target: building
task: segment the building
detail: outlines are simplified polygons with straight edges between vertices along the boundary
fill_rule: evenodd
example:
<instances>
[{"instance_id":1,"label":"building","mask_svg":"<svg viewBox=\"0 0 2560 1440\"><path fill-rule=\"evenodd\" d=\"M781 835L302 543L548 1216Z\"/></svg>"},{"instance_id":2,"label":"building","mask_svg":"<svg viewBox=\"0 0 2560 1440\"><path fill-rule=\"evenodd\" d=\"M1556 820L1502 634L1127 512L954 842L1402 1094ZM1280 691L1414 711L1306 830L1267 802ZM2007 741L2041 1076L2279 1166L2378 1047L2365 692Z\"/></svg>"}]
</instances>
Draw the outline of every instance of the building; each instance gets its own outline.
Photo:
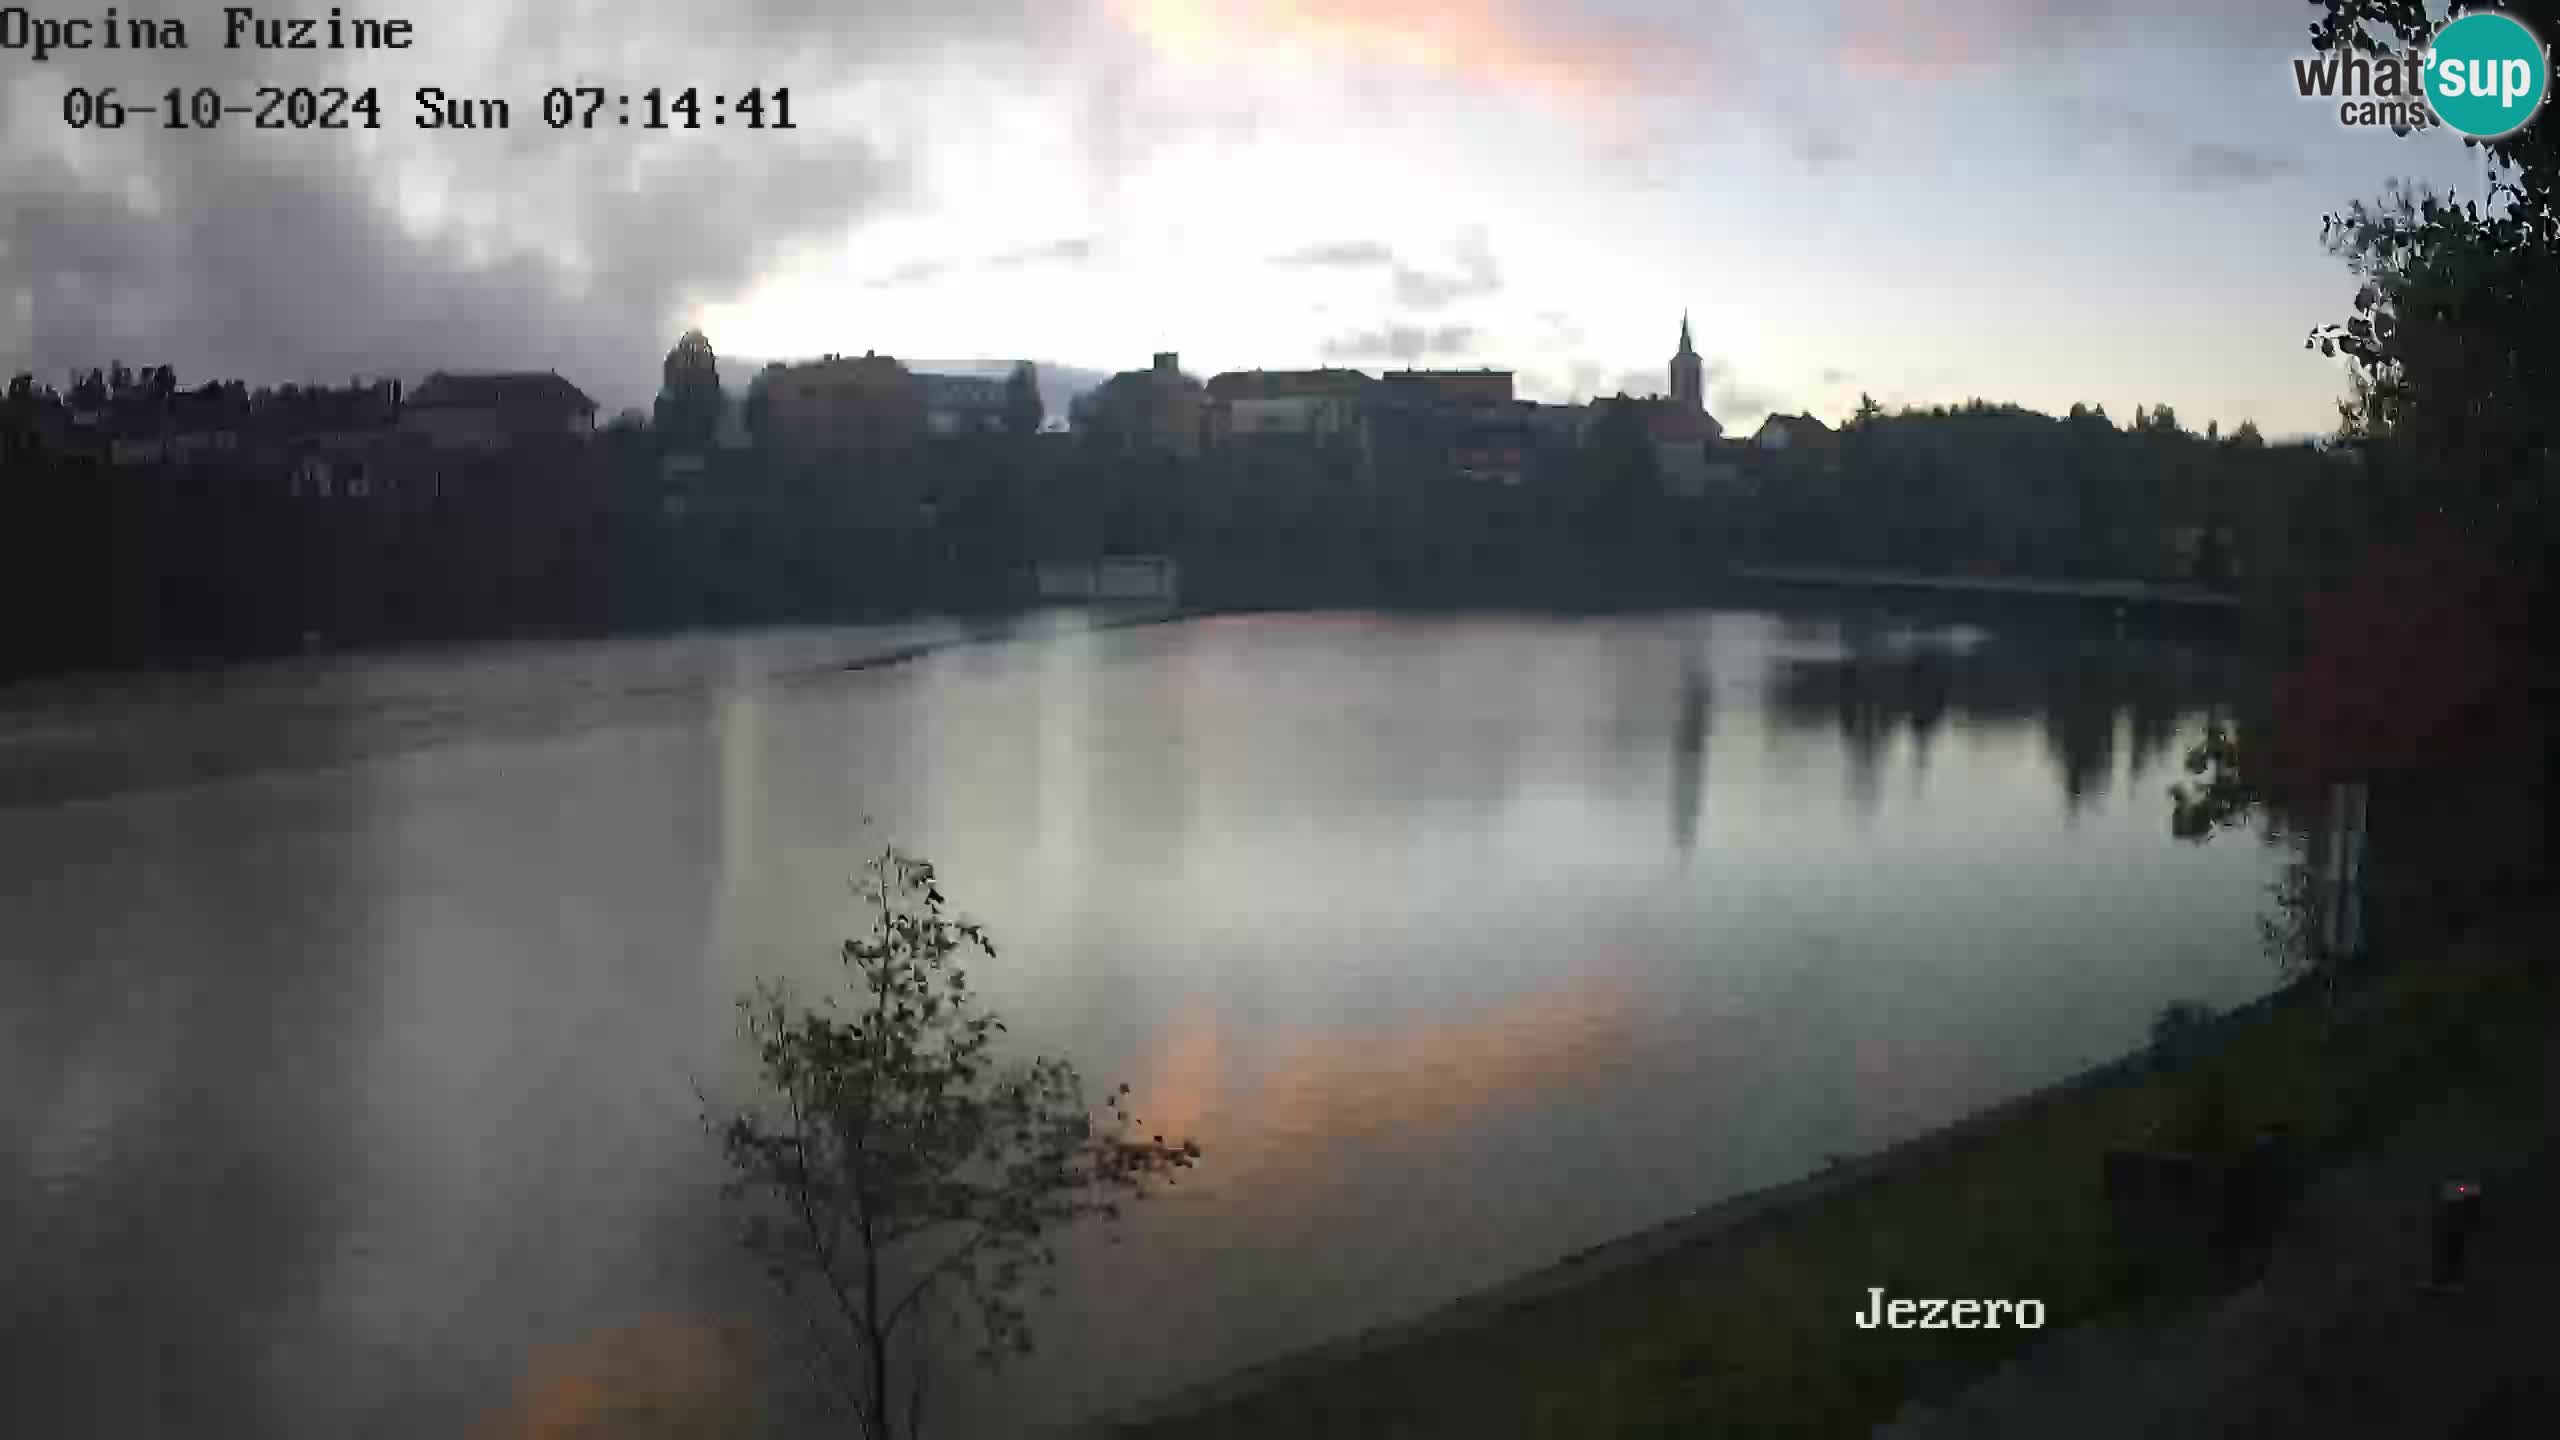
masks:
<instances>
[{"instance_id":1,"label":"building","mask_svg":"<svg viewBox=\"0 0 2560 1440\"><path fill-rule=\"evenodd\" d=\"M754 437L746 423L744 404L727 402L724 398L720 419L713 435L712 448L717 451L742 452L754 448Z\"/></svg>"},{"instance_id":2,"label":"building","mask_svg":"<svg viewBox=\"0 0 2560 1440\"><path fill-rule=\"evenodd\" d=\"M1758 474L1743 462L1747 451L1731 442L1712 439L1697 443L1656 443L1656 461L1664 494L1669 498L1694 500L1709 497L1730 497L1757 492Z\"/></svg>"},{"instance_id":3,"label":"building","mask_svg":"<svg viewBox=\"0 0 2560 1440\"><path fill-rule=\"evenodd\" d=\"M1513 371L1486 369L1462 370L1405 370L1384 372L1380 381L1393 396L1429 404L1466 403L1510 403L1515 399Z\"/></svg>"},{"instance_id":4,"label":"building","mask_svg":"<svg viewBox=\"0 0 2560 1440\"><path fill-rule=\"evenodd\" d=\"M1357 396L1373 391L1379 382L1373 377L1357 369L1325 367L1307 370L1253 370L1225 372L1208 381L1205 388L1211 400L1230 403L1242 400L1348 395Z\"/></svg>"},{"instance_id":5,"label":"building","mask_svg":"<svg viewBox=\"0 0 2560 1440\"><path fill-rule=\"evenodd\" d=\"M1326 368L1313 370L1227 372L1212 378L1206 385L1209 435L1212 443L1259 436L1289 436L1317 440L1362 439L1365 410L1380 382L1359 370Z\"/></svg>"},{"instance_id":6,"label":"building","mask_svg":"<svg viewBox=\"0 0 2560 1440\"><path fill-rule=\"evenodd\" d=\"M1525 416L1494 412L1473 417L1455 438L1450 454L1450 470L1459 480L1512 487L1522 485L1530 473L1536 448L1536 438Z\"/></svg>"},{"instance_id":7,"label":"building","mask_svg":"<svg viewBox=\"0 0 2560 1440\"><path fill-rule=\"evenodd\" d=\"M252 431L258 460L286 472L288 493L307 498L368 498L382 485L386 458L394 452L424 452L439 449L428 430L412 425L401 385L395 381L358 382L343 388L286 386L251 397ZM443 449L479 449L470 444Z\"/></svg>"},{"instance_id":8,"label":"building","mask_svg":"<svg viewBox=\"0 0 2560 1440\"><path fill-rule=\"evenodd\" d=\"M1798 448L1818 449L1837 446L1838 433L1811 415L1789 415L1772 413L1754 435L1753 443L1765 450L1776 451Z\"/></svg>"},{"instance_id":9,"label":"building","mask_svg":"<svg viewBox=\"0 0 2560 1440\"><path fill-rule=\"evenodd\" d=\"M1702 411L1687 410L1676 403L1659 397L1643 402L1647 432L1656 444L1674 444L1694 447L1715 445L1722 441L1722 427L1713 417Z\"/></svg>"},{"instance_id":10,"label":"building","mask_svg":"<svg viewBox=\"0 0 2560 1440\"><path fill-rule=\"evenodd\" d=\"M1382 373L1375 390L1381 443L1406 462L1419 460L1458 480L1513 487L1525 483L1533 466L1537 433L1527 413L1535 408L1515 399L1512 371L1482 368L1469 370L1395 370Z\"/></svg>"},{"instance_id":11,"label":"building","mask_svg":"<svg viewBox=\"0 0 2560 1440\"><path fill-rule=\"evenodd\" d=\"M408 426L403 389L396 380L368 382L357 381L344 388L287 386L252 401L258 422L259 442L263 453L303 453L316 451L332 455L354 455L372 449L397 430L424 433Z\"/></svg>"},{"instance_id":12,"label":"building","mask_svg":"<svg viewBox=\"0 0 2560 1440\"><path fill-rule=\"evenodd\" d=\"M1842 463L1842 439L1840 433L1810 415L1773 414L1766 418L1751 443L1764 457L1800 468L1808 465L1825 472L1838 472Z\"/></svg>"},{"instance_id":13,"label":"building","mask_svg":"<svg viewBox=\"0 0 2560 1440\"><path fill-rule=\"evenodd\" d=\"M1545 404L1530 402L1523 405L1522 409L1531 430L1543 448L1579 448L1592 422L1591 406L1583 403Z\"/></svg>"},{"instance_id":14,"label":"building","mask_svg":"<svg viewBox=\"0 0 2560 1440\"><path fill-rule=\"evenodd\" d=\"M1706 408L1703 390L1703 361L1693 347L1689 318L1684 311L1677 348L1668 365L1670 392L1667 397L1651 397L1647 415L1648 429L1657 443L1692 444L1720 440L1724 428Z\"/></svg>"},{"instance_id":15,"label":"building","mask_svg":"<svg viewBox=\"0 0 2560 1440\"><path fill-rule=\"evenodd\" d=\"M926 389L920 379L892 357L867 352L861 358L829 354L814 362L769 367L763 378L766 410L764 425L768 442L783 453L804 459L901 449L917 441L926 428Z\"/></svg>"},{"instance_id":16,"label":"building","mask_svg":"<svg viewBox=\"0 0 2560 1440\"><path fill-rule=\"evenodd\" d=\"M240 452L251 426L251 412L246 387L234 380L180 393L174 398L168 418L170 455L179 460L231 456Z\"/></svg>"},{"instance_id":17,"label":"building","mask_svg":"<svg viewBox=\"0 0 2560 1440\"><path fill-rule=\"evenodd\" d=\"M942 374L918 374L915 378L921 387L925 430L935 436L1002 433L1005 425L1008 396L1006 380Z\"/></svg>"},{"instance_id":18,"label":"building","mask_svg":"<svg viewBox=\"0 0 2560 1440\"><path fill-rule=\"evenodd\" d=\"M1704 405L1704 362L1694 347L1689 317L1684 311L1676 350L1668 363L1669 395L1650 397L1644 403L1644 417L1665 495L1690 500L1735 488L1739 470L1725 451L1722 425Z\"/></svg>"},{"instance_id":19,"label":"building","mask_svg":"<svg viewBox=\"0 0 2560 1440\"><path fill-rule=\"evenodd\" d=\"M1688 314L1684 311L1677 350L1669 365L1671 387L1670 396L1673 406L1686 411L1702 414L1706 412L1703 390L1703 361L1693 349Z\"/></svg>"},{"instance_id":20,"label":"building","mask_svg":"<svg viewBox=\"0 0 2560 1440\"><path fill-rule=\"evenodd\" d=\"M422 437L434 448L488 452L564 436L583 441L593 435L596 402L555 371L538 372L432 373L402 404L395 398L401 430Z\"/></svg>"},{"instance_id":21,"label":"building","mask_svg":"<svg viewBox=\"0 0 2560 1440\"><path fill-rule=\"evenodd\" d=\"M1077 401L1072 410L1074 426L1098 445L1128 454L1153 453L1188 458L1199 455L1206 437L1209 401L1202 382L1180 371L1177 352L1157 352L1149 369L1119 372Z\"/></svg>"}]
</instances>

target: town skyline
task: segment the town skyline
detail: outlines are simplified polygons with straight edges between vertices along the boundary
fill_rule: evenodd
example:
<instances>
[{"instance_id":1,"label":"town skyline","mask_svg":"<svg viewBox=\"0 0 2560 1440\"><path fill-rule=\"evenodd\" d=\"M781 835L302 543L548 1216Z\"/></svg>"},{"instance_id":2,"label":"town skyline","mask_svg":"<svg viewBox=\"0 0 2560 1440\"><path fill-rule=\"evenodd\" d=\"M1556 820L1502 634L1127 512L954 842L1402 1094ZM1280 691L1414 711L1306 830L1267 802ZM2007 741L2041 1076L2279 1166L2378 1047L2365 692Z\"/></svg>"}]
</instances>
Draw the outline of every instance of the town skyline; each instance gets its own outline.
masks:
<instances>
[{"instance_id":1,"label":"town skyline","mask_svg":"<svg viewBox=\"0 0 2560 1440\"><path fill-rule=\"evenodd\" d=\"M2155 402L2288 436L2328 430L2344 377L2300 340L2340 314L2353 287L2309 217L2402 177L2477 192L2477 161L2451 137L2357 131L2292 91L2287 58L2308 48L2278 2L1984 0L1930 9L1848 0L1768 15L1738 5L1584 4L1097 0L1027 14L995 4L818 11L770 0L739 13L677 2L617 7L606 67L592 27L551 26L533 6L489 0L414 19L414 44L399 52L64 51L15 87L0 155L15 200L0 239L0 366L50 377L115 360L272 381L534 367L576 375L609 413L648 403L665 338L698 326L734 355L791 359L832 351L1012 359L1099 377L1174 349L1195 369L1507 365L1541 402L1642 391L1660 371L1666 313L1693 315L1709 407L1739 426L1772 412L1843 416L1867 392L1891 409L1990 398L2046 411ZM518 126L495 136L73 130L54 111L65 87L251 86L270 83L513 95ZM792 133L553 132L533 118L546 85L792 86L802 125Z\"/></svg>"},{"instance_id":2,"label":"town skyline","mask_svg":"<svg viewBox=\"0 0 2560 1440\"><path fill-rule=\"evenodd\" d=\"M1504 401L1537 409L1582 411L1612 400L1644 402L1702 414L1712 420L1710 439L1737 442L1755 437L1774 423L1812 420L1825 429L1852 424L1867 405L1882 413L1922 415L1995 405L2060 419L2090 414L2139 430L2147 407L2138 401L2117 416L2104 401L2076 401L2052 412L1988 396L1886 406L1864 391L1846 414L1827 417L1816 409L1761 409L1718 415L1712 400L1713 368L1693 347L1690 319L1682 314L1676 348L1649 378L1643 371L1621 372L1617 389L1559 400L1544 398L1520 382L1528 372L1478 356L1480 363L1246 365L1211 371L1181 363L1180 351L1152 351L1149 364L1108 371L1016 358L934 359L865 351L921 381L1001 382L1020 366L1031 368L1047 429L1085 429L1084 407L1113 381L1171 369L1196 383L1205 380L1214 396L1220 382L1263 377L1301 379L1353 374L1371 382L1407 378L1494 376L1503 380ZM579 387L579 378L552 366L449 366L418 374L361 369L339 381L322 377L278 378L224 374L176 378L175 393L217 389L266 395L298 389L318 396L360 392L383 386L415 388L447 379L557 377ZM818 368L850 358L850 351L826 351L811 355L767 358L717 353L715 375L724 403L732 412L747 404L764 374ZM150 390L154 371L173 367L114 358L102 363L72 366L58 378L22 371L39 395L60 400L117 376L137 394ZM2279 443L2324 443L2334 431L2274 432L2245 416L2186 416L2187 428L2202 434L2210 425L2228 433L2241 427ZM593 424L652 423L652 412L669 394L663 383L642 404L591 403ZM677 342L710 341L699 328L691 328Z\"/></svg>"}]
</instances>

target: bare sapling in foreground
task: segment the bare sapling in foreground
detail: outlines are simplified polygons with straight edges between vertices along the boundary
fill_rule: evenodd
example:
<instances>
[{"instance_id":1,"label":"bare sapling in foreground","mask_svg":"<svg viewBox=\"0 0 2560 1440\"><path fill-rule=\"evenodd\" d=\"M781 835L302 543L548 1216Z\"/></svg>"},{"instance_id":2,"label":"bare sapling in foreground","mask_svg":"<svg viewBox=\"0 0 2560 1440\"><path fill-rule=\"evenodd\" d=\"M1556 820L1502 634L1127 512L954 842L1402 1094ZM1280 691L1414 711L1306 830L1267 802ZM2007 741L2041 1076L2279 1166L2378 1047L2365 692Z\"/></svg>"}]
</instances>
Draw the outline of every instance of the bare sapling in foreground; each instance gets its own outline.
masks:
<instances>
[{"instance_id":1,"label":"bare sapling in foreground","mask_svg":"<svg viewBox=\"0 0 2560 1440\"><path fill-rule=\"evenodd\" d=\"M868 933L842 945L850 991L804 1004L783 984L763 983L739 1007L759 1065L756 1103L710 1116L729 1163L746 1246L782 1291L803 1331L794 1338L830 1408L850 1412L870 1440L917 1436L936 1344L964 1340L990 1366L1033 1347L1022 1288L1058 1258L1052 1242L1058 1230L1081 1220L1117 1221L1122 1204L1198 1161L1197 1144L1140 1134L1119 1085L1097 1115L1087 1108L1075 1068L1062 1058L1008 1062L994 1051L1005 1022L975 1004L963 958L994 958L994 946L979 924L948 917L932 864L888 848L866 865L857 889L874 916Z\"/></svg>"}]
</instances>

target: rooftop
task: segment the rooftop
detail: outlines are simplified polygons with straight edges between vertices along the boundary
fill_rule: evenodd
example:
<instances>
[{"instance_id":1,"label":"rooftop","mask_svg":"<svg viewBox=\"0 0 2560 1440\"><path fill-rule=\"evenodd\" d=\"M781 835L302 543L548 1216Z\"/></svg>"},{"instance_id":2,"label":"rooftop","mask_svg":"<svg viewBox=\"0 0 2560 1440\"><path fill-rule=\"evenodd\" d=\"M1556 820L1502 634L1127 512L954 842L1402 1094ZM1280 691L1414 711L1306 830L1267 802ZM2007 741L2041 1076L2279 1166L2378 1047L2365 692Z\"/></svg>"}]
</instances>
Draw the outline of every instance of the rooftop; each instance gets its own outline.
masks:
<instances>
[{"instance_id":1,"label":"rooftop","mask_svg":"<svg viewBox=\"0 0 2560 1440\"><path fill-rule=\"evenodd\" d=\"M430 374L407 398L413 408L539 408L593 412L597 403L556 372L438 372Z\"/></svg>"},{"instance_id":2,"label":"rooftop","mask_svg":"<svg viewBox=\"0 0 2560 1440\"><path fill-rule=\"evenodd\" d=\"M1354 393L1379 383L1373 377L1357 369L1327 367L1308 370L1250 370L1225 372L1211 378L1206 385L1211 395L1224 400L1274 398L1320 394Z\"/></svg>"}]
</instances>

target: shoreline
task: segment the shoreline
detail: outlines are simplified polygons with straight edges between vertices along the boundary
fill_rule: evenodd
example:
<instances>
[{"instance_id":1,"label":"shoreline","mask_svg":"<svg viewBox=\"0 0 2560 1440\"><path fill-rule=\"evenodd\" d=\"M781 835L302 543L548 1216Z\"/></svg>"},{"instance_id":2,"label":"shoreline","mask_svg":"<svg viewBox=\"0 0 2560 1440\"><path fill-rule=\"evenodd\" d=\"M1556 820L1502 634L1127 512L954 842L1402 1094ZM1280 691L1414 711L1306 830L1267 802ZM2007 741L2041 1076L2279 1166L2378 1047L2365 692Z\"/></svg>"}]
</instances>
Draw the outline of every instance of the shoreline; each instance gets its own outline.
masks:
<instances>
[{"instance_id":1,"label":"shoreline","mask_svg":"<svg viewBox=\"0 0 2560 1440\"><path fill-rule=\"evenodd\" d=\"M1161 1426L1178 1427L1269 1389L1305 1384L1344 1366L1456 1336L1630 1274L1674 1254L1750 1241L1763 1233L1788 1227L1857 1192L1972 1148L2046 1110L2157 1072L2154 1052L2146 1045L1859 1157L1830 1164L1798 1178L1734 1195L1669 1220L1577 1251L1419 1315L1380 1324L1134 1405L1051 1429L1060 1440L1101 1440ZM2182 1068L2224 1043L2232 1034L2286 1007L2317 1002L2317 985L2298 979L2205 1021L2198 1048L2176 1063Z\"/></svg>"},{"instance_id":2,"label":"shoreline","mask_svg":"<svg viewBox=\"0 0 2560 1440\"><path fill-rule=\"evenodd\" d=\"M2141 599L2149 593L2162 614L2240 609L2237 598L2180 586L2150 586L2136 581L1981 580L1900 572L1745 565L1719 572L1705 589L1665 597L1554 594L1513 599L1244 599L1173 605L1144 619L1115 619L1096 629L1225 614L1359 614L1427 616L1583 618L1768 608L1782 597L1797 607L1819 611L1854 602L1960 606L2020 598L2046 600ZM1034 603L1018 607L934 612L898 611L857 618L537 630L470 636L420 638L308 650L267 650L174 659L162 665L83 666L27 672L0 677L0 715L147 686L178 684L215 686L237 679L383 662L427 662L503 656L550 647L654 643L691 638L888 628L943 622L969 627L1012 622L1031 615L1110 608L1117 602Z\"/></svg>"},{"instance_id":3,"label":"shoreline","mask_svg":"<svg viewBox=\"0 0 2560 1440\"><path fill-rule=\"evenodd\" d=\"M363 708L332 710L325 695L315 709L309 688L350 667L434 658L411 650L257 660L213 671L137 671L85 677L51 693L0 689L0 811L77 807L258 779L329 773L458 744L539 740L599 725L656 723L659 705L709 696L731 684L775 690L893 668L956 649L1192 620L1211 612L1177 606L1125 613L1056 609L1027 610L999 618L939 617L953 632L918 640L895 634L899 626L812 627L810 632L880 630L879 644L817 663L777 666L737 681L710 673L548 695L533 704L456 715L432 689L382 695ZM434 652L459 663L501 654L538 654L542 645L571 642L534 641ZM231 723L217 732L195 722L197 705L225 710ZM277 736L290 732L313 738L316 748L298 753L278 748Z\"/></svg>"}]
</instances>

